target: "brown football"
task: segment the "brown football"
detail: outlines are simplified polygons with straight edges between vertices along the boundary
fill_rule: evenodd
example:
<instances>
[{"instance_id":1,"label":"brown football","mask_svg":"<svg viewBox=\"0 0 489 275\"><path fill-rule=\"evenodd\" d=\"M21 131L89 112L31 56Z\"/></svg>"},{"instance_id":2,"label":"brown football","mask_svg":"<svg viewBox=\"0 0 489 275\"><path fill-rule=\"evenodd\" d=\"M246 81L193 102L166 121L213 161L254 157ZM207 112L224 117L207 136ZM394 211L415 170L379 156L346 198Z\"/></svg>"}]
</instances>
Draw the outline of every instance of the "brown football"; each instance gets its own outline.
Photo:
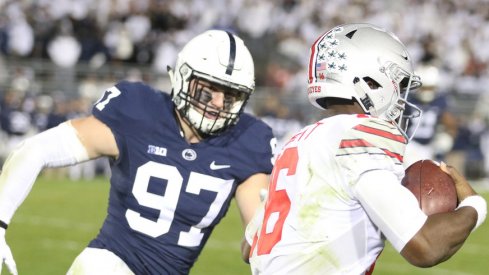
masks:
<instances>
[{"instance_id":1,"label":"brown football","mask_svg":"<svg viewBox=\"0 0 489 275\"><path fill-rule=\"evenodd\" d=\"M428 215L445 212L453 211L457 205L457 196L454 182L450 176L442 170L438 164L430 160L421 160L412 164L406 169L402 184L415 195L423 212Z\"/></svg>"}]
</instances>

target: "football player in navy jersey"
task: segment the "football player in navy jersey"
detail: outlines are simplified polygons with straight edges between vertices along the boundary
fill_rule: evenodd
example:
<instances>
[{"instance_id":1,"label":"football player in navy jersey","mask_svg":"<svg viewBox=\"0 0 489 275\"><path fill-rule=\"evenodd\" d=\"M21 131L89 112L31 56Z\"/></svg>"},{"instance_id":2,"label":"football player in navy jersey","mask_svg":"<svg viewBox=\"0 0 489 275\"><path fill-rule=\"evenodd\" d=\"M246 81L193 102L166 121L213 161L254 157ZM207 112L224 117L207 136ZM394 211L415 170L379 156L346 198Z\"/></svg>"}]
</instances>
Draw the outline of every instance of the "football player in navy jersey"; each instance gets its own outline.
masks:
<instances>
[{"instance_id":1,"label":"football player in navy jersey","mask_svg":"<svg viewBox=\"0 0 489 275\"><path fill-rule=\"evenodd\" d=\"M193 38L178 55L175 69L168 68L173 87L171 96L142 83L121 82L108 89L94 105L92 116L71 120L26 140L11 153L0 177L0 255L11 272L16 273L16 266L9 247L5 241L5 231L15 211L29 192L39 172L44 168L66 166L105 156L109 157L111 164L110 192L107 216L98 234L73 262L68 274L188 274L216 224L223 218L229 207L231 199L235 197L244 226L249 221L260 203L259 192L268 185L268 175L272 170L274 138L270 126L242 111L254 89L254 64L249 51L241 39L227 31L211 30Z\"/></svg>"}]
</instances>

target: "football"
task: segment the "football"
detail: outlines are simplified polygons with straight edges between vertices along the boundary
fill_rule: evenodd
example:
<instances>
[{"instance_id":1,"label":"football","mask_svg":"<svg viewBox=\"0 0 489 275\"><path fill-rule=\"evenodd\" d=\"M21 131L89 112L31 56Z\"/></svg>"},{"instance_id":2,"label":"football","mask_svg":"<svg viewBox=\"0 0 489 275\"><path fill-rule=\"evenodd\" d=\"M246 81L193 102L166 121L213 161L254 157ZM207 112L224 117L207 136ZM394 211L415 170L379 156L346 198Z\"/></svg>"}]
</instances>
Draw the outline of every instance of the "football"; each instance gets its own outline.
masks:
<instances>
[{"instance_id":1,"label":"football","mask_svg":"<svg viewBox=\"0 0 489 275\"><path fill-rule=\"evenodd\" d=\"M436 162L429 160L421 160L412 164L406 169L402 184L414 194L418 201L420 207L425 214L430 215L438 213L453 211L457 206L457 195L454 182L450 176L442 170Z\"/></svg>"}]
</instances>

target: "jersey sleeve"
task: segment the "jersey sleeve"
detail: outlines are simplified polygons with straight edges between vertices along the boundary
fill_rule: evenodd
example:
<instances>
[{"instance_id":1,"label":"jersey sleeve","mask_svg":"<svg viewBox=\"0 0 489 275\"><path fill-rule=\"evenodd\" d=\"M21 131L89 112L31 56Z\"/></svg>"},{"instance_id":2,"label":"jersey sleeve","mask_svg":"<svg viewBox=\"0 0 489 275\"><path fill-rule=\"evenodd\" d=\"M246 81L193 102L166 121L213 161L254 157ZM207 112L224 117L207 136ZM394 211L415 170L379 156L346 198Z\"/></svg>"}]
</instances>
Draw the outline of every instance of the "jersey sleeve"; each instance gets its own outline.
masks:
<instances>
[{"instance_id":1,"label":"jersey sleeve","mask_svg":"<svg viewBox=\"0 0 489 275\"><path fill-rule=\"evenodd\" d=\"M363 174L358 183L353 188L355 196L360 202L370 218L382 232L397 251L400 252L404 247L413 237L417 233L427 220L427 216L421 210L415 197L410 191L398 184L395 175L389 171L381 170L375 170Z\"/></svg>"},{"instance_id":2,"label":"jersey sleeve","mask_svg":"<svg viewBox=\"0 0 489 275\"><path fill-rule=\"evenodd\" d=\"M238 141L235 146L236 150L232 153L240 163L240 176L242 182L250 176L257 173L261 173L270 174L273 168L274 156L274 152L276 144L276 140L270 127L262 121L256 118L244 117L242 119L247 120L246 124L248 125L244 131L239 134Z\"/></svg>"},{"instance_id":3,"label":"jersey sleeve","mask_svg":"<svg viewBox=\"0 0 489 275\"><path fill-rule=\"evenodd\" d=\"M344 168L349 185L355 184L363 173L374 170L386 170L391 171L401 180L404 175L403 162L403 158L405 147L407 143L406 139L395 126L383 120L368 117L370 118L360 119L358 123L346 131L339 143L335 157L340 167Z\"/></svg>"},{"instance_id":4,"label":"jersey sleeve","mask_svg":"<svg viewBox=\"0 0 489 275\"><path fill-rule=\"evenodd\" d=\"M154 107L150 104L156 100L151 100L155 93L152 88L139 82L133 82L123 81L118 83L114 86L107 89L99 100L93 105L92 113L95 117L103 122L114 131L136 134L151 128L148 124L148 117Z\"/></svg>"}]
</instances>

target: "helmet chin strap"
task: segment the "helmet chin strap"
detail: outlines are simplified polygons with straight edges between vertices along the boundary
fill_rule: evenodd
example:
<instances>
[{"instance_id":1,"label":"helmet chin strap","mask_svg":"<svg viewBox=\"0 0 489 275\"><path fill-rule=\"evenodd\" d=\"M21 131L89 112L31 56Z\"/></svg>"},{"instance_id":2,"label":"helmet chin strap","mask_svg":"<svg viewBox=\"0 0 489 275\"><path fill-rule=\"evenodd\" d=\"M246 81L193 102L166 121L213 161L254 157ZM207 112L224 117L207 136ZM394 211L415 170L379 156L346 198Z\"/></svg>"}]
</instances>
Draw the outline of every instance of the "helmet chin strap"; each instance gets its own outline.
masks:
<instances>
[{"instance_id":1,"label":"helmet chin strap","mask_svg":"<svg viewBox=\"0 0 489 275\"><path fill-rule=\"evenodd\" d=\"M362 108L365 112L366 113L371 114L373 113L369 110L374 107L373 103L368 95L365 91L365 89L369 89L366 83L358 78L357 76L354 80L354 88L356 92L359 97L361 102L359 102ZM377 114L372 114L375 115Z\"/></svg>"},{"instance_id":2,"label":"helmet chin strap","mask_svg":"<svg viewBox=\"0 0 489 275\"><path fill-rule=\"evenodd\" d=\"M173 79L174 73L173 69L169 66L167 66L167 71L169 75L170 79L170 80L172 83L173 85Z\"/></svg>"},{"instance_id":3,"label":"helmet chin strap","mask_svg":"<svg viewBox=\"0 0 489 275\"><path fill-rule=\"evenodd\" d=\"M181 110L175 110L178 119L177 123L180 129L180 135L187 140L192 143L200 141L204 137L205 137L204 133L202 133L190 122L186 116L181 113ZM192 133L191 135L188 133Z\"/></svg>"},{"instance_id":4,"label":"helmet chin strap","mask_svg":"<svg viewBox=\"0 0 489 275\"><path fill-rule=\"evenodd\" d=\"M174 88L174 73L173 69L169 66L167 66L167 72L168 72L171 85L172 89L172 98L173 96L173 92L175 92L173 86Z\"/></svg>"}]
</instances>

